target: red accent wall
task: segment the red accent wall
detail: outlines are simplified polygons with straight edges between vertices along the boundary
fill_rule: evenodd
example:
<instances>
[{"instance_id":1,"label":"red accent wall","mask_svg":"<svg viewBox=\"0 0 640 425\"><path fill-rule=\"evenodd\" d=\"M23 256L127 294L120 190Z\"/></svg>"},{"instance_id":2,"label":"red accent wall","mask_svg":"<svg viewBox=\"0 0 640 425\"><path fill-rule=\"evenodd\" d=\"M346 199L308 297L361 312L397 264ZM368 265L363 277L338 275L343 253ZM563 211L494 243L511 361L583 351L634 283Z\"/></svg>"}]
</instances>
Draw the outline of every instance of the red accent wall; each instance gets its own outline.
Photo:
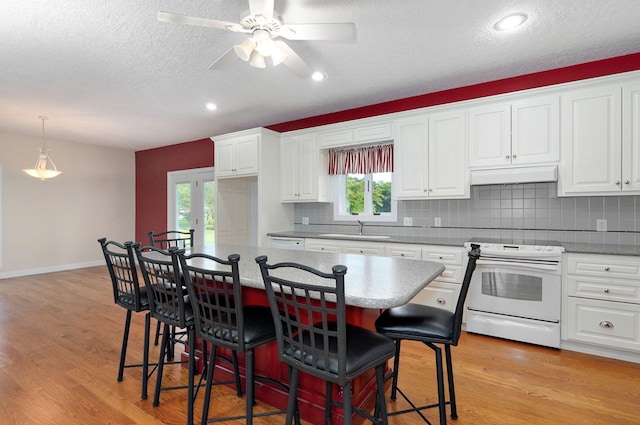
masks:
<instances>
[{"instance_id":1,"label":"red accent wall","mask_svg":"<svg viewBox=\"0 0 640 425\"><path fill-rule=\"evenodd\" d=\"M633 54L561 68L493 81L431 93L424 94L411 97L323 115L273 125L266 127L272 131L283 132L381 115L483 97L563 83L575 81L636 70L640 69L640 52Z\"/></svg>"},{"instance_id":2,"label":"red accent wall","mask_svg":"<svg viewBox=\"0 0 640 425\"><path fill-rule=\"evenodd\" d=\"M135 238L143 244L147 243L146 232L150 230L155 231L166 231L167 215L167 172L188 169L210 167L214 165L214 145L211 139L200 140L147 150L135 152L136 197Z\"/></svg>"}]
</instances>

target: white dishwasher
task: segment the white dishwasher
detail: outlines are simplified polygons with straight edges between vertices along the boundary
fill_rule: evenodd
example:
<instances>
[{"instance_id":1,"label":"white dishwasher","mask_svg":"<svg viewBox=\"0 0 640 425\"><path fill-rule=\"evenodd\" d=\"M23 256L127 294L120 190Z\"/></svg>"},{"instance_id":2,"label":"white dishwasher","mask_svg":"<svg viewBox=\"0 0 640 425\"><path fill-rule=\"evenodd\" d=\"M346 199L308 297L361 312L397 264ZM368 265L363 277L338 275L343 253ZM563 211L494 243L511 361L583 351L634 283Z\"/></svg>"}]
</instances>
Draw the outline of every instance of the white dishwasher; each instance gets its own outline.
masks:
<instances>
[{"instance_id":1,"label":"white dishwasher","mask_svg":"<svg viewBox=\"0 0 640 425\"><path fill-rule=\"evenodd\" d=\"M285 249L296 250L305 250L305 238L283 237L269 236L268 241L268 246L271 248Z\"/></svg>"}]
</instances>

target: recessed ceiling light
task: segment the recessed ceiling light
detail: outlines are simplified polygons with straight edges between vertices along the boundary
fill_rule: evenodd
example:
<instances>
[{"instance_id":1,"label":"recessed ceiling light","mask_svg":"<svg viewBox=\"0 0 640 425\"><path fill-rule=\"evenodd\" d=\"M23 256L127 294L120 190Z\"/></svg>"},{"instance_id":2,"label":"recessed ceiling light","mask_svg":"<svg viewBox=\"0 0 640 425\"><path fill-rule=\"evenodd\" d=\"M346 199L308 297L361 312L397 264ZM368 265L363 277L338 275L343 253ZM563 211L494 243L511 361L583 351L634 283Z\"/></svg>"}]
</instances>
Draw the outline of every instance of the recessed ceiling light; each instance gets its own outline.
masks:
<instances>
[{"instance_id":1,"label":"recessed ceiling light","mask_svg":"<svg viewBox=\"0 0 640 425\"><path fill-rule=\"evenodd\" d=\"M206 106L207 109L211 111L213 111L217 109L217 105L213 103L207 103Z\"/></svg>"},{"instance_id":2,"label":"recessed ceiling light","mask_svg":"<svg viewBox=\"0 0 640 425\"><path fill-rule=\"evenodd\" d=\"M501 19L494 24L494 29L498 31L505 31L513 29L523 24L528 18L527 14L521 13L516 13L507 16Z\"/></svg>"},{"instance_id":3,"label":"recessed ceiling light","mask_svg":"<svg viewBox=\"0 0 640 425\"><path fill-rule=\"evenodd\" d=\"M327 78L327 74L324 73L319 71L315 71L311 76L314 81L321 81Z\"/></svg>"}]
</instances>

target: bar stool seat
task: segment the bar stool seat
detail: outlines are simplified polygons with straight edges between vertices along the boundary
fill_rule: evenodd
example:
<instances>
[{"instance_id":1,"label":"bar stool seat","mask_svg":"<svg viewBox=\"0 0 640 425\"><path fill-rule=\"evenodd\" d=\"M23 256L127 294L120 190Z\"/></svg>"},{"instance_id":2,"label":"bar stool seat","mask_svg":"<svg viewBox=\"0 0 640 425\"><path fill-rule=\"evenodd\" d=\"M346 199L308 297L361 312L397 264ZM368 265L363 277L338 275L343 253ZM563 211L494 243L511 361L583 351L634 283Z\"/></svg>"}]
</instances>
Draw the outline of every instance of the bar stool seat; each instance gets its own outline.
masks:
<instances>
[{"instance_id":1,"label":"bar stool seat","mask_svg":"<svg viewBox=\"0 0 640 425\"><path fill-rule=\"evenodd\" d=\"M457 411L454 386L453 367L451 359L451 346L457 346L461 332L463 309L476 262L480 255L479 245L472 245L472 250L468 253L469 259L460 294L454 312L435 307L410 303L406 305L386 310L375 322L376 329L379 333L388 337L395 341L395 353L393 370L389 378L393 379L390 400L395 401L399 392L412 408L389 413L388 416L392 416L412 412L418 413L426 423L430 424L429 420L423 415L422 410L435 407L439 407L440 425L446 425L446 404L450 405L451 417L457 420ZM403 340L421 341L435 352L436 360L436 368L438 403L421 406L416 406L398 387L398 378L401 342ZM447 373L449 392L449 401L445 401L442 352L436 344L444 346L447 368Z\"/></svg>"}]
</instances>

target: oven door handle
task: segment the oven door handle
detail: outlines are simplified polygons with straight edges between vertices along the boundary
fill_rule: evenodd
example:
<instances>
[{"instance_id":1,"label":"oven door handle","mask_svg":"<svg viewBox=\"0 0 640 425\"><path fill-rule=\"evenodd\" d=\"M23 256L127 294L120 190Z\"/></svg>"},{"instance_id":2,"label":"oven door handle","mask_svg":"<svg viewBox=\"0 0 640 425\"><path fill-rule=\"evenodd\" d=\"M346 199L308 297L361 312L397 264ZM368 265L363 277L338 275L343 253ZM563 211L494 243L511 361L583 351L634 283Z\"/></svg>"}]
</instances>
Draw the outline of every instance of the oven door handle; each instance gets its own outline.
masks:
<instances>
[{"instance_id":1,"label":"oven door handle","mask_svg":"<svg viewBox=\"0 0 640 425\"><path fill-rule=\"evenodd\" d=\"M479 266L511 267L516 268L524 268L534 270L539 270L548 271L559 272L559 265L532 263L517 261L493 260L487 260L479 258L476 263Z\"/></svg>"}]
</instances>

